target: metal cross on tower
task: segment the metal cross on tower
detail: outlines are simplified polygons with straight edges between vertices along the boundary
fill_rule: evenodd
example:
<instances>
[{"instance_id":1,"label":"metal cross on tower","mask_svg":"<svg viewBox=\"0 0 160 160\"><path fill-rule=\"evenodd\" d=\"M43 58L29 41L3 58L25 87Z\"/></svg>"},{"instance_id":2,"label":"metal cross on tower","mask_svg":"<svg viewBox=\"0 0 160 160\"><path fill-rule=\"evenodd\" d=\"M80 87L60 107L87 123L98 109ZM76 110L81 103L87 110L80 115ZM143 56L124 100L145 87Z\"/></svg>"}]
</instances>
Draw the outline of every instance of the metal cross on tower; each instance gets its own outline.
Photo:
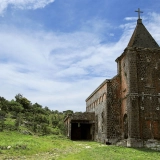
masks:
<instances>
[{"instance_id":1,"label":"metal cross on tower","mask_svg":"<svg viewBox=\"0 0 160 160\"><path fill-rule=\"evenodd\" d=\"M137 9L139 10L134 12L138 12L138 17L140 20L140 13L144 13L142 11L141 12L139 8Z\"/></svg>"}]
</instances>

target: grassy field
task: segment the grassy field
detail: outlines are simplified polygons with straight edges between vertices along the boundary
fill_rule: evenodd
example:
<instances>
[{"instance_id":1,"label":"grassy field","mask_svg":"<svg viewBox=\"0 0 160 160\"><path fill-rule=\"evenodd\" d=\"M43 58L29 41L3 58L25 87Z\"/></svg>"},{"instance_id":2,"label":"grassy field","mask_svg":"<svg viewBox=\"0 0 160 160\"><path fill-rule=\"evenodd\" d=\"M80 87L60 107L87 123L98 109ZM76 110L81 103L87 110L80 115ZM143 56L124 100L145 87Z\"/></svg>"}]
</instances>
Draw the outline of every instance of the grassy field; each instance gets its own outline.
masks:
<instances>
[{"instance_id":1,"label":"grassy field","mask_svg":"<svg viewBox=\"0 0 160 160\"><path fill-rule=\"evenodd\" d=\"M19 133L15 132L0 132L0 160L25 160L23 159L30 160L37 160L35 159L42 160L159 160L160 158L160 152L154 151L155 150L141 149L130 148L111 146L113 145L107 146L99 143L86 141L72 141L65 138L66 137L56 135L39 137L37 136L23 135Z\"/></svg>"}]
</instances>

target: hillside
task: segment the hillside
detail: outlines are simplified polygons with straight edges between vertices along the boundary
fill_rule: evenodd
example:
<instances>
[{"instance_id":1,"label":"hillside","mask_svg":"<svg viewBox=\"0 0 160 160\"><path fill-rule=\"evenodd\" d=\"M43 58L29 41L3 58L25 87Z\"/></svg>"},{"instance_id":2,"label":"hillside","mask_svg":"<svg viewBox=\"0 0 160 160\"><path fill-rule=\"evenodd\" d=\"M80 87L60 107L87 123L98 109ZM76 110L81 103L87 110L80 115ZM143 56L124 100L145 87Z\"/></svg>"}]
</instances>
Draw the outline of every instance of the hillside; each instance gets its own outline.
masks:
<instances>
[{"instance_id":1,"label":"hillside","mask_svg":"<svg viewBox=\"0 0 160 160\"><path fill-rule=\"evenodd\" d=\"M28 99L24 97L20 94L15 95L15 100L7 101L4 97L0 97L0 131L17 131L23 134L36 135L40 135L57 134L55 135L64 134L65 132L65 128L64 123L63 121L65 116L70 113L74 112L69 110L68 111L60 112L56 110L56 111L51 110L47 107L43 107L39 104L38 103L32 104Z\"/></svg>"}]
</instances>

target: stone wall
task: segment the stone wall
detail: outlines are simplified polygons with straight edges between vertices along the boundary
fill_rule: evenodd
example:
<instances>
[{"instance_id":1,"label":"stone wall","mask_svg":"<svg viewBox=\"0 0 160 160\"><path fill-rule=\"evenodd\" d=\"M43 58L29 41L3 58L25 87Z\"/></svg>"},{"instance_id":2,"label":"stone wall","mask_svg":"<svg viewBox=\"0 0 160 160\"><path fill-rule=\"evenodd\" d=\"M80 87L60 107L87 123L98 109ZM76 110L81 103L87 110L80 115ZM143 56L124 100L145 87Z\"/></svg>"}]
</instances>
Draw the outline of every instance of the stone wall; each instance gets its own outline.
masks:
<instances>
[{"instance_id":1,"label":"stone wall","mask_svg":"<svg viewBox=\"0 0 160 160\"><path fill-rule=\"evenodd\" d=\"M121 136L121 127L122 129L121 122L121 111L120 106L121 108L120 90L120 77L121 76L117 75L109 82L108 81L107 94L107 112L106 110L107 116L107 140L112 143L115 143Z\"/></svg>"},{"instance_id":2,"label":"stone wall","mask_svg":"<svg viewBox=\"0 0 160 160\"><path fill-rule=\"evenodd\" d=\"M118 90L119 92L119 98L121 103L120 104L120 127L121 137L123 140L123 138L127 139L128 137L128 114L127 101L127 97L129 90L129 85L128 78L129 74L128 70L129 66L129 62L126 55L127 50L125 50L123 54L119 57L117 58L116 63L117 61L119 68L118 66L119 83L120 85Z\"/></svg>"},{"instance_id":3,"label":"stone wall","mask_svg":"<svg viewBox=\"0 0 160 160\"><path fill-rule=\"evenodd\" d=\"M76 112L78 113L71 114L66 117L64 121L66 128L66 134L71 140L71 133L72 127L72 123L82 124L86 123L84 124L91 124L90 129L92 133L93 137L94 140L95 125L95 113L93 112Z\"/></svg>"},{"instance_id":4,"label":"stone wall","mask_svg":"<svg viewBox=\"0 0 160 160\"><path fill-rule=\"evenodd\" d=\"M107 123L107 114L106 109L107 89L107 84L109 80L105 80L90 96L86 99L86 111L89 112L95 112L95 135L94 140L100 142L105 143L106 141Z\"/></svg>"},{"instance_id":5,"label":"stone wall","mask_svg":"<svg viewBox=\"0 0 160 160\"><path fill-rule=\"evenodd\" d=\"M121 123L120 125L121 129L122 139L125 138L125 127L127 123L128 129L128 135L126 138L128 138L127 143L128 146L133 146L137 147L141 146L143 141L149 139L160 139L160 71L159 73L160 67L160 49L136 48L132 48L128 47L121 56L117 58L118 68L118 73L120 76L120 84L121 110L120 112L121 116ZM126 122L125 121L126 118Z\"/></svg>"},{"instance_id":6,"label":"stone wall","mask_svg":"<svg viewBox=\"0 0 160 160\"><path fill-rule=\"evenodd\" d=\"M160 49L146 49L148 48L140 49L140 48L136 50L137 52L137 60L138 78L137 76L138 82L138 92L139 98L138 98L140 113L140 137L143 139L160 139Z\"/></svg>"},{"instance_id":7,"label":"stone wall","mask_svg":"<svg viewBox=\"0 0 160 160\"><path fill-rule=\"evenodd\" d=\"M84 112L82 113L75 113L70 116L70 121L75 120L79 120L84 121L82 120L86 121L84 120L88 121L93 122L95 121L95 116L94 112Z\"/></svg>"},{"instance_id":8,"label":"stone wall","mask_svg":"<svg viewBox=\"0 0 160 160\"><path fill-rule=\"evenodd\" d=\"M101 106L104 101L105 101L107 97L106 98L107 94L106 95L107 91L107 82L110 80L106 80L90 95L86 100L86 111L89 112L95 112L96 109L100 107L98 106Z\"/></svg>"},{"instance_id":9,"label":"stone wall","mask_svg":"<svg viewBox=\"0 0 160 160\"><path fill-rule=\"evenodd\" d=\"M128 146L142 146L141 142L148 139L160 139L160 71L159 73L160 65L160 50L158 49L136 48L128 48L126 51L125 55L127 62L128 60L127 80L128 88L128 92L126 96L127 98L127 104L128 126L128 143L127 141Z\"/></svg>"},{"instance_id":10,"label":"stone wall","mask_svg":"<svg viewBox=\"0 0 160 160\"><path fill-rule=\"evenodd\" d=\"M128 68L127 72L128 78L127 76L128 90L127 100L128 124L128 135L129 141L134 141L134 137L135 139L139 139L139 108L137 96L136 96L138 92L138 88L137 73L137 53L134 49L130 48L128 50L127 48L126 58L128 62ZM131 143L133 142L128 142Z\"/></svg>"}]
</instances>

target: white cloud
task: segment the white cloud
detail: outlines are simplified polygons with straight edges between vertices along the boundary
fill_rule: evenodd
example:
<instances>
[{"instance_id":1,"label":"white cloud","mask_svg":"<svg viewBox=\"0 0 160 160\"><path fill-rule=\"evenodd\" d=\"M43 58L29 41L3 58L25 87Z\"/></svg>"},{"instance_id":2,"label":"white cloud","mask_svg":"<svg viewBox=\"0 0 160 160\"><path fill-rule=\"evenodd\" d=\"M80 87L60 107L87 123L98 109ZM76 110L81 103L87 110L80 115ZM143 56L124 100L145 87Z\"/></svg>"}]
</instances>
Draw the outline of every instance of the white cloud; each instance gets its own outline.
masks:
<instances>
[{"instance_id":1,"label":"white cloud","mask_svg":"<svg viewBox=\"0 0 160 160\"><path fill-rule=\"evenodd\" d=\"M100 34L90 31L84 29L84 26L82 30L72 33L58 33L42 31L38 30L36 31L27 30L29 31L19 30L13 28L0 26L0 69L1 67L0 82L1 86L0 95L8 99L12 99L19 92L34 103L37 102L54 110L56 109L61 111L69 109L76 111L85 111L85 99L107 78L112 78L116 73L116 69L117 69L115 60L124 50L128 43L136 23L137 22L121 25L121 28L124 32L118 42L112 43L101 44ZM144 21L145 26L157 41L160 42L160 32L159 27L160 23L159 19L160 15L152 14L149 20ZM99 24L99 26L105 23Z\"/></svg>"},{"instance_id":2,"label":"white cloud","mask_svg":"<svg viewBox=\"0 0 160 160\"><path fill-rule=\"evenodd\" d=\"M109 46L101 45L99 39L96 35L82 31L68 34L64 33L56 33L37 31L34 32L30 31L22 31L4 27L1 26L0 31L0 64L1 70L0 79L0 83L3 84L0 91L0 95L5 97L8 99L12 99L17 93L21 93L34 103L37 102L45 106L45 105L53 109L63 110L68 109L83 111L85 110L85 100L94 89L105 79L105 75L101 76L99 72L101 72L106 69L106 62L112 59L112 54L110 51ZM91 74L97 74L93 78ZM92 73L90 73L90 66L92 69ZM115 71L110 68L110 72Z\"/></svg>"},{"instance_id":3,"label":"white cloud","mask_svg":"<svg viewBox=\"0 0 160 160\"><path fill-rule=\"evenodd\" d=\"M0 14L4 13L3 12L9 5L15 7L13 8L26 9L33 9L42 8L49 4L50 3L54 2L56 0L1 0L0 3Z\"/></svg>"},{"instance_id":4,"label":"white cloud","mask_svg":"<svg viewBox=\"0 0 160 160\"><path fill-rule=\"evenodd\" d=\"M160 28L159 30L160 22L160 14L153 12L148 14L148 19L147 19L143 22L146 23L146 26L149 31L159 45L160 45Z\"/></svg>"},{"instance_id":5,"label":"white cloud","mask_svg":"<svg viewBox=\"0 0 160 160\"><path fill-rule=\"evenodd\" d=\"M137 20L137 17L125 17L125 20L130 21L132 21L135 20L133 21Z\"/></svg>"},{"instance_id":6,"label":"white cloud","mask_svg":"<svg viewBox=\"0 0 160 160\"><path fill-rule=\"evenodd\" d=\"M113 37L114 35L114 33L110 33L109 35Z\"/></svg>"}]
</instances>

